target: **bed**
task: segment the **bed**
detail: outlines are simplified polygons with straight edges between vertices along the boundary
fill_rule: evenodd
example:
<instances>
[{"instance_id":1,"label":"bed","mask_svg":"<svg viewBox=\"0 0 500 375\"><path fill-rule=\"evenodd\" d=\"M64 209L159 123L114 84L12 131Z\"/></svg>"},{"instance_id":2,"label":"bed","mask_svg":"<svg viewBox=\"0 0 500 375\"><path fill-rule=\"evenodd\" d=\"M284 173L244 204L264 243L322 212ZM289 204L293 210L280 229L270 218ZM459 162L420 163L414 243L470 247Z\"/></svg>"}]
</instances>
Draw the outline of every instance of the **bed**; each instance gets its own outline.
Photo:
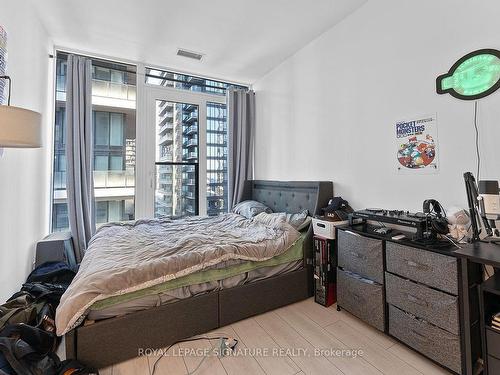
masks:
<instances>
[{"instance_id":1,"label":"bed","mask_svg":"<svg viewBox=\"0 0 500 375\"><path fill-rule=\"evenodd\" d=\"M65 335L66 354L68 358L75 358L95 368L102 368L137 356L139 349L164 347L181 339L206 332L232 323L309 297L313 292L311 260L312 244L312 231L310 229L293 241L293 251L280 254L281 260L269 259L268 263L262 262L259 267L248 267L248 263L223 263L223 267L211 268L212 278L200 291L200 284L196 284L192 292L190 283L181 284L182 278L175 280L177 289L161 285L161 295L169 301L159 301L154 289L145 294L141 289L133 299L115 298L94 302L86 317L96 321L86 325L79 321ZM311 214L319 213L320 208L326 206L333 193L333 184L329 182L246 181L243 200L253 199L263 203L275 212L298 212L307 208ZM176 298L179 290L194 295L187 298ZM224 272L223 286L217 272ZM235 272L227 272L236 266Z\"/></svg>"}]
</instances>

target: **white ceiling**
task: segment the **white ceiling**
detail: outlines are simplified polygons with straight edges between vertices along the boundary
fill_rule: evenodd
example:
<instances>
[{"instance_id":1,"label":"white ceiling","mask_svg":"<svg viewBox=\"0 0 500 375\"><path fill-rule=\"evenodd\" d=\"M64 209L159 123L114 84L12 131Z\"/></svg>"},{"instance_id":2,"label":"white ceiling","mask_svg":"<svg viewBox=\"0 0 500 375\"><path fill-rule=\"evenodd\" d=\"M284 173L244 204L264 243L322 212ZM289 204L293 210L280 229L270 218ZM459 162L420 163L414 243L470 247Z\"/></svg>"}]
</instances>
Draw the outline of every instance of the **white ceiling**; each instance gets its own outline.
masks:
<instances>
[{"instance_id":1,"label":"white ceiling","mask_svg":"<svg viewBox=\"0 0 500 375\"><path fill-rule=\"evenodd\" d=\"M138 61L187 72L239 82L252 83L323 32L329 29L367 1L363 0L145 0L31 0L48 32L57 46L123 59ZM200 62L176 56L177 47L204 53L204 59Z\"/></svg>"}]
</instances>

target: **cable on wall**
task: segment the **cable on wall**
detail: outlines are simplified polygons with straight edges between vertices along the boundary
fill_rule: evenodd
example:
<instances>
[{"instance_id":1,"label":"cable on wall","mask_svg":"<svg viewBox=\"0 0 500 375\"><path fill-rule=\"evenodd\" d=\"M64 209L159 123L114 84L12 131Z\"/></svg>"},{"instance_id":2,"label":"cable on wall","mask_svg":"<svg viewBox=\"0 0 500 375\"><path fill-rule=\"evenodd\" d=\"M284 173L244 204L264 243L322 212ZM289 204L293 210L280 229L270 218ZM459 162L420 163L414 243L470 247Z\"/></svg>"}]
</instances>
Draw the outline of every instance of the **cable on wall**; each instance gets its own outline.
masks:
<instances>
[{"instance_id":1,"label":"cable on wall","mask_svg":"<svg viewBox=\"0 0 500 375\"><path fill-rule=\"evenodd\" d=\"M478 101L475 101L474 106L474 118L475 138L475 144L477 160L477 172L476 177L478 182L480 179L480 165L481 161L480 157L479 136L479 132L477 123L478 105Z\"/></svg>"}]
</instances>

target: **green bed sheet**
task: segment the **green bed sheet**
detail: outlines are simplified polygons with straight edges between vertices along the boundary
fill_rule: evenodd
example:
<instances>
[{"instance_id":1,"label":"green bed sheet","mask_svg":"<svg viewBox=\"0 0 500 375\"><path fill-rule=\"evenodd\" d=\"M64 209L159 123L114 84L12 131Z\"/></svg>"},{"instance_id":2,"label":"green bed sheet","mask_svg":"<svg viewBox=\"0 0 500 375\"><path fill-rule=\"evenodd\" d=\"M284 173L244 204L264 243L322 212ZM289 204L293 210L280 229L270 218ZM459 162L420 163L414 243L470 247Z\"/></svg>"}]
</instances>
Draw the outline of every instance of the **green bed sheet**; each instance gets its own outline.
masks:
<instances>
[{"instance_id":1,"label":"green bed sheet","mask_svg":"<svg viewBox=\"0 0 500 375\"><path fill-rule=\"evenodd\" d=\"M237 265L219 269L211 269L194 273L177 279L170 280L166 282L147 288L133 292L107 298L96 302L92 305L91 310L103 310L110 307L149 295L155 295L167 291L191 285L199 284L207 282L221 280L255 270L260 268L280 265L303 259L303 245L307 232L303 232L297 241L286 251L280 255L262 262L252 261L245 262Z\"/></svg>"}]
</instances>

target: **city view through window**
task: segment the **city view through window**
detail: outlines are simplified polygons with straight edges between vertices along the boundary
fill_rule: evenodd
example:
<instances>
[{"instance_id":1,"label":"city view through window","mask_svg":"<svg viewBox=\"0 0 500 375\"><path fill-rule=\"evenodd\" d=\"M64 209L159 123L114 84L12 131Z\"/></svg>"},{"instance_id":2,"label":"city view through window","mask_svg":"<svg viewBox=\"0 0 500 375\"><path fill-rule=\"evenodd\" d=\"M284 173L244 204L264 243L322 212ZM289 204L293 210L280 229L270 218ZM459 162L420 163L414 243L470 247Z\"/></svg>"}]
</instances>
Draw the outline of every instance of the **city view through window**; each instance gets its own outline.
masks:
<instances>
[{"instance_id":1,"label":"city view through window","mask_svg":"<svg viewBox=\"0 0 500 375\"><path fill-rule=\"evenodd\" d=\"M198 207L196 189L200 186L195 173L196 163L206 162L206 199L207 215L212 216L227 212L228 176L227 163L228 145L227 108L225 104L206 101L206 161L199 160L199 120L198 116L199 108L195 105L187 103L176 103L158 100L157 105L157 185L155 205L155 216L177 216L194 215L198 213L196 209ZM193 76L155 69L146 68L146 84L217 95L225 95L226 89L231 85L223 82ZM159 164L166 162L183 162L184 166ZM168 178L169 183L165 183L164 178ZM172 140L164 138L167 134ZM167 192L162 188L167 187Z\"/></svg>"},{"instance_id":2,"label":"city view through window","mask_svg":"<svg viewBox=\"0 0 500 375\"><path fill-rule=\"evenodd\" d=\"M136 143L136 75L135 66L111 63L99 60L93 61L92 74L92 96L93 112L95 212L97 225L113 221L133 220L135 216L135 165ZM60 231L69 229L66 184L66 106L66 69L67 55L58 53L56 65L56 98L54 144L53 187L52 231Z\"/></svg>"},{"instance_id":3,"label":"city view through window","mask_svg":"<svg viewBox=\"0 0 500 375\"><path fill-rule=\"evenodd\" d=\"M200 111L199 105L162 99L155 102L155 178L154 217L180 217L200 214L200 188L206 189L206 212L201 213L213 216L227 211L228 177L228 145L227 108L224 100L204 101L204 111ZM96 219L97 225L113 221L126 221L135 219L136 165L136 66L100 60L93 60L92 75L92 92L94 143L94 176ZM65 117L66 55L59 52L57 57L56 76L56 103L54 145L52 231L60 231L69 229L66 195ZM229 84L223 82L161 70L146 68L146 84L220 96L224 96ZM205 144L199 145L200 132L204 132ZM203 160L200 160L200 147L205 147ZM206 113L206 119L200 119L200 113ZM200 177L200 170L207 171ZM200 163L207 167L200 169Z\"/></svg>"}]
</instances>

